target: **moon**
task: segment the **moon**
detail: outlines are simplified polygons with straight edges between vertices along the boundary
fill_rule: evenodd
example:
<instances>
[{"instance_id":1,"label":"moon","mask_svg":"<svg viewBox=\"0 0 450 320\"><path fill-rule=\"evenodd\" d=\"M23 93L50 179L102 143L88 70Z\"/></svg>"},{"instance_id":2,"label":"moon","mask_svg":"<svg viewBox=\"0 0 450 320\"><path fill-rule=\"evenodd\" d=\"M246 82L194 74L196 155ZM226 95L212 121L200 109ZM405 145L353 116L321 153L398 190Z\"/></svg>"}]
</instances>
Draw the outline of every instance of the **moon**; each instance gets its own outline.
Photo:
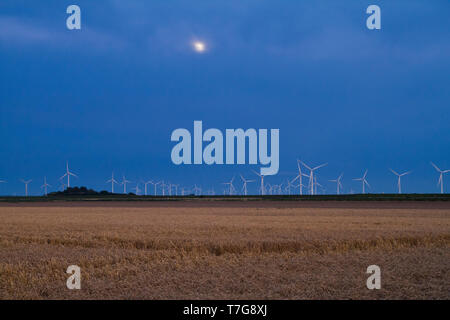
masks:
<instances>
[{"instance_id":1,"label":"moon","mask_svg":"<svg viewBox=\"0 0 450 320\"><path fill-rule=\"evenodd\" d=\"M204 42L198 41L194 41L192 45L193 45L193 48L196 52L201 53L205 52L206 48L206 46Z\"/></svg>"}]
</instances>

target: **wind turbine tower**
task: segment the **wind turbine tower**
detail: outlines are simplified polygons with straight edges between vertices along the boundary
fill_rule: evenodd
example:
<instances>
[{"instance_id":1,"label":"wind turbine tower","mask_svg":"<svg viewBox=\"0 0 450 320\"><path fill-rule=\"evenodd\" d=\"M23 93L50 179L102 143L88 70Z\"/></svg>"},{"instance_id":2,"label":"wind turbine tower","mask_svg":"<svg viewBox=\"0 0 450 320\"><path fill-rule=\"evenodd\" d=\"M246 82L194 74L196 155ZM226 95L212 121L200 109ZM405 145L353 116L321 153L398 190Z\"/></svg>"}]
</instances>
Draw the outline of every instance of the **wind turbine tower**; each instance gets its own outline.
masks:
<instances>
[{"instance_id":1,"label":"wind turbine tower","mask_svg":"<svg viewBox=\"0 0 450 320\"><path fill-rule=\"evenodd\" d=\"M48 184L45 176L44 179L44 184L40 187L43 188L44 188L44 193L46 197L48 195L47 188L51 186L51 185Z\"/></svg>"},{"instance_id":2,"label":"wind turbine tower","mask_svg":"<svg viewBox=\"0 0 450 320\"><path fill-rule=\"evenodd\" d=\"M21 180L25 185L25 196L28 196L28 184L32 182L32 180L26 180L28 181Z\"/></svg>"}]
</instances>

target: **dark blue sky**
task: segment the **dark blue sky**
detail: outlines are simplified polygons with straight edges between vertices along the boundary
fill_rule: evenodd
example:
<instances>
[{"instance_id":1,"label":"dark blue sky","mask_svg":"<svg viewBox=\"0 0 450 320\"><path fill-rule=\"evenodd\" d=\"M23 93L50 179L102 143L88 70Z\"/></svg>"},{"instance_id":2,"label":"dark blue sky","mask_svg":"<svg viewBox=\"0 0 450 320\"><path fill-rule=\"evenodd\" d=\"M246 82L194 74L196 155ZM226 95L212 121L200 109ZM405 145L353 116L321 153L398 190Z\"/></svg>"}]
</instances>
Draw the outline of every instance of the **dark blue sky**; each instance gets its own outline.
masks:
<instances>
[{"instance_id":1,"label":"dark blue sky","mask_svg":"<svg viewBox=\"0 0 450 320\"><path fill-rule=\"evenodd\" d=\"M220 183L239 173L256 178L250 171L261 166L175 166L170 159L171 148L170 133L181 126L192 131L193 120L201 120L206 128L280 128L280 173L267 179L273 183L295 176L297 157L312 165L329 162L328 166L319 171L318 179L331 193L335 187L327 181L344 172L344 191L360 191L360 185L350 179L358 177L367 169L372 192L395 192L396 180L388 168L400 171L413 170L403 181L404 192L437 192L438 173L429 165L431 160L443 169L450 169L450 22L450 4L449 0L347 1L201 0L191 1L39 1L1 0L0 5L0 177L9 183L0 185L0 194L23 194L24 188L18 179L33 179L30 189L32 194L39 194L44 174L53 186L59 186L58 179L64 172L66 159L79 178L73 183L101 189L109 188L105 183L113 170L118 177L125 173L129 180L156 179L187 185L198 184L221 193ZM366 28L366 7L371 4L380 5L382 15L382 30L372 32ZM66 7L74 3L81 7L82 30L66 30ZM192 50L191 42L196 39L204 41L208 48L207 53L199 54ZM447 175L446 191L450 191L450 175Z\"/></svg>"}]
</instances>

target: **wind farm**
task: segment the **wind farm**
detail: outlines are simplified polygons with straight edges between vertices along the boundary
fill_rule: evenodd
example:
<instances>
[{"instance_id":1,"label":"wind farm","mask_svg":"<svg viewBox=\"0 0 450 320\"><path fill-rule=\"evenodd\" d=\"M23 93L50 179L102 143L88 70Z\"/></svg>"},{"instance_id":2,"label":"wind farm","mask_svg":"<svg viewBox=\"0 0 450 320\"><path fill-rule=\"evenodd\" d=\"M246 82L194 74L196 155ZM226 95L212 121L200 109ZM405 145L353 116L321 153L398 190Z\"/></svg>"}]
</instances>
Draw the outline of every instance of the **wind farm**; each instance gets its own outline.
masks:
<instances>
[{"instance_id":1,"label":"wind farm","mask_svg":"<svg viewBox=\"0 0 450 320\"><path fill-rule=\"evenodd\" d=\"M375 187L369 184L368 177L369 170L364 170L363 175L348 180L344 189L344 172L341 172L337 178L329 179L325 178L317 171L329 164L325 163L312 167L300 160L296 160L296 170L280 176L271 176L263 175L254 170L249 170L248 175L255 174L259 179L248 179L243 172L237 173L224 182L217 182L216 186L223 191L220 195L216 195L214 185L204 186L197 182L190 184L180 182L174 183L165 181L159 177L149 177L145 179L137 179L138 181L130 191L127 187L132 182L123 175L121 181L116 180L114 171L109 178L103 181L110 186L108 191L101 188L97 192L104 195L126 197L137 196L162 199L166 197L226 197L235 198L250 197L254 199L268 197L274 197L298 199L323 199L339 197L349 199L357 199L365 195L369 198L395 198L395 194L399 195L403 194L405 198L412 199L414 195L422 199L424 195L440 194L445 198L446 193L444 178L450 169L441 170L435 163L430 162L432 169L439 174L437 184L433 183L432 177L433 171L430 172L429 187L429 192L415 192L409 188L409 192L405 192L403 177L411 175L412 171L406 171L399 173L390 167L388 171L396 177L395 189L385 190L378 188L374 191ZM46 175L42 178L44 182L39 188L30 193L30 185L33 179L18 179L23 185L22 193L18 191L8 195L4 190L9 186L6 179L0 180L0 184L3 185L3 194L0 199L17 198L24 196L29 199L44 196L47 200L55 196L67 196L74 187L70 177L81 178L69 169L69 163L67 160L64 174L52 186ZM117 192L116 186L121 186L123 191ZM360 193L352 191L359 188ZM90 186L83 186L88 190ZM238 176L238 181L234 178Z\"/></svg>"}]
</instances>

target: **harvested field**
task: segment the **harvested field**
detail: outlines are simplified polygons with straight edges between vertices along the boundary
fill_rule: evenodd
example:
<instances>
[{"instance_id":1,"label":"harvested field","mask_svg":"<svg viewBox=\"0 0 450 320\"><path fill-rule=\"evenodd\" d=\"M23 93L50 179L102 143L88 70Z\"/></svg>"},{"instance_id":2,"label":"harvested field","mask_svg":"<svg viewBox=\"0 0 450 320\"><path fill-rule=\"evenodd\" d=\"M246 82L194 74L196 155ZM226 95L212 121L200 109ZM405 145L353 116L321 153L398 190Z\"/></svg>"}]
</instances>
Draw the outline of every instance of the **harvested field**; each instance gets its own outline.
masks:
<instances>
[{"instance_id":1,"label":"harvested field","mask_svg":"<svg viewBox=\"0 0 450 320\"><path fill-rule=\"evenodd\" d=\"M0 299L450 299L450 209L448 204L439 202L403 203L340 203L320 205L303 203L275 202L254 203L218 202L213 204L177 203L101 203L68 203L0 204ZM68 290L66 286L66 268L70 265L80 265L82 276L82 290ZM373 264L380 266L382 274L382 290L366 289L366 267Z\"/></svg>"}]
</instances>

